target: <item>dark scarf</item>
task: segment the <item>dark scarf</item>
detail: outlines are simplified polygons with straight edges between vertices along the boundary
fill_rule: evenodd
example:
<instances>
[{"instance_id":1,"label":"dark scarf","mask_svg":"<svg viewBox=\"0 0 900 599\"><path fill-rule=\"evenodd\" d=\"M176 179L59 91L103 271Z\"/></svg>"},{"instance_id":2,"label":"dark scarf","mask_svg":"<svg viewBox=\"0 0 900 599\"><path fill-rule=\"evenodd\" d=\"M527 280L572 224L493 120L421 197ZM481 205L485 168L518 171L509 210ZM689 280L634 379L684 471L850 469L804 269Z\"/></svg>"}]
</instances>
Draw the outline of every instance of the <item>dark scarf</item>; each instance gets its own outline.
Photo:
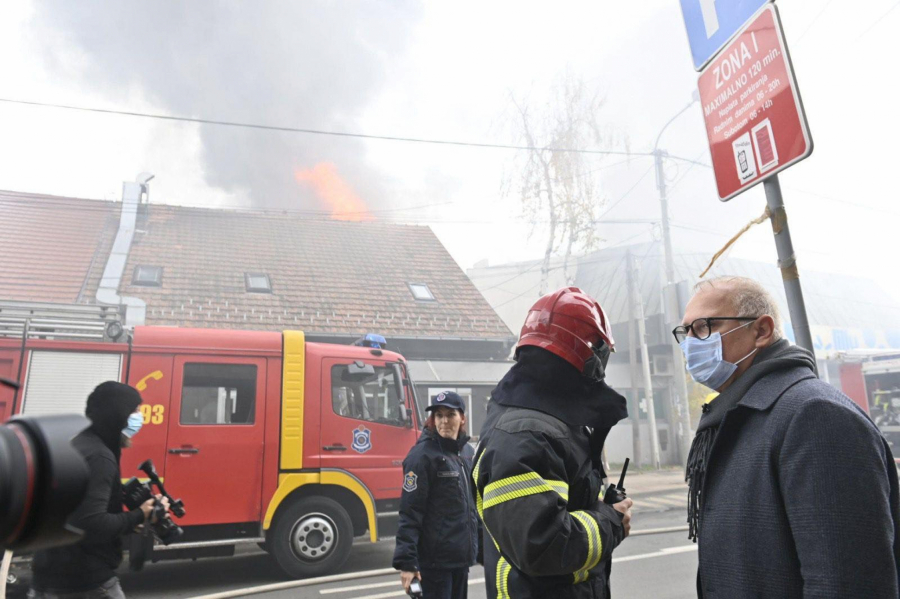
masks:
<instances>
[{"instance_id":1,"label":"dark scarf","mask_svg":"<svg viewBox=\"0 0 900 599\"><path fill-rule=\"evenodd\" d=\"M603 381L596 381L584 376L565 360L542 348L526 346L519 349L516 362L491 393L491 401L506 406L513 406L536 410L550 415L574 427L587 426L593 429L591 444L598 452L610 429L618 422L628 416L626 399L616 392Z\"/></svg>"},{"instance_id":2,"label":"dark scarf","mask_svg":"<svg viewBox=\"0 0 900 599\"><path fill-rule=\"evenodd\" d=\"M774 372L799 367L807 367L815 372L816 365L814 357L806 350L797 346L792 346L786 339L782 339L757 353L750 368L740 376L723 392L711 402L703 406L703 412L689 454L686 469L686 481L689 485L688 519L689 527L689 538L696 542L699 529L699 518L702 500L701 492L713 445L720 425L727 413L731 411L757 381Z\"/></svg>"}]
</instances>

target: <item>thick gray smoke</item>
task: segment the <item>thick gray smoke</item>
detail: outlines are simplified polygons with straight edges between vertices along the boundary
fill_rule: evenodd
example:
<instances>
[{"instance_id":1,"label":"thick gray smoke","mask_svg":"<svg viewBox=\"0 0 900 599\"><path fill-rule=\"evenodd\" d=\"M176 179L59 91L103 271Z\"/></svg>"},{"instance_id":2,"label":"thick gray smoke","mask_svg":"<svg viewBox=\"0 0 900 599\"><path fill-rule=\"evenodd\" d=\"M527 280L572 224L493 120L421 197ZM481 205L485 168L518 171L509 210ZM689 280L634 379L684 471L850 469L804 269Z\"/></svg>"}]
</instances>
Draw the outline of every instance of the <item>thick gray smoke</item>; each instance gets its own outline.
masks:
<instances>
[{"instance_id":1,"label":"thick gray smoke","mask_svg":"<svg viewBox=\"0 0 900 599\"><path fill-rule=\"evenodd\" d=\"M411 2L393 0L389 2L239 1L67 1L35 2L35 31L63 38L85 54L87 69L75 74L49 51L45 58L56 76L84 78L79 82L105 94L113 104L128 109L129 90L137 85L156 106L171 114L213 119L345 131L359 130L357 119L379 90L390 63L402 56L419 11ZM385 203L378 176L366 163L363 144L359 140L203 125L200 130L207 183L229 191L248 189L257 207L322 208L311 188L296 183L293 173L324 161L335 162L342 177L356 190L364 189L369 207Z\"/></svg>"}]
</instances>

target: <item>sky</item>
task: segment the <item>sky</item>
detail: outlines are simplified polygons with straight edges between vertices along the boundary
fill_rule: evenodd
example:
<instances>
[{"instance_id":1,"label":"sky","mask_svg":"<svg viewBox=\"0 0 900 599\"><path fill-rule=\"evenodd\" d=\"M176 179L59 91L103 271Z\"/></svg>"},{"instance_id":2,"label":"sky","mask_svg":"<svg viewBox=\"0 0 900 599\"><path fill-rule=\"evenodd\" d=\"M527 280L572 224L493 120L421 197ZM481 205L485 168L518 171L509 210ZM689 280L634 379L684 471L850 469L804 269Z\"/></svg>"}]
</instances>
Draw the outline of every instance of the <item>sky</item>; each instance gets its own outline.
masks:
<instances>
[{"instance_id":1,"label":"sky","mask_svg":"<svg viewBox=\"0 0 900 599\"><path fill-rule=\"evenodd\" d=\"M4 2L0 14L0 98L383 136L503 144L516 143L511 96L539 110L562 75L578 78L606 98L598 119L606 137L595 149L649 152L664 125L691 102L696 82L678 0L517 2L211 2L108 2ZM323 211L323 188L350 189L375 218L430 226L463 269L487 259L493 265L541 257L545 230L524 216L518 198L502 192L516 168L517 151L269 131L81 112L0 102L0 189L100 199L119 199L122 182L152 172L150 202L203 206ZM889 109L900 88L889 67L900 54L900 1L781 0L777 2L815 146L812 156L779 175L801 274L805 268L875 278L900 302L894 243L900 228L900 195L895 180L900 123ZM683 161L666 161L675 251L711 255L766 206L761 185L724 204L717 199L712 170ZM646 241L660 234L652 225L608 222L659 218L659 205L651 158L592 155L604 204L612 207L597 227L603 245ZM695 103L666 129L659 146L671 154L709 164L701 107ZM769 224L753 227L731 250L731 255L775 264L776 252Z\"/></svg>"}]
</instances>

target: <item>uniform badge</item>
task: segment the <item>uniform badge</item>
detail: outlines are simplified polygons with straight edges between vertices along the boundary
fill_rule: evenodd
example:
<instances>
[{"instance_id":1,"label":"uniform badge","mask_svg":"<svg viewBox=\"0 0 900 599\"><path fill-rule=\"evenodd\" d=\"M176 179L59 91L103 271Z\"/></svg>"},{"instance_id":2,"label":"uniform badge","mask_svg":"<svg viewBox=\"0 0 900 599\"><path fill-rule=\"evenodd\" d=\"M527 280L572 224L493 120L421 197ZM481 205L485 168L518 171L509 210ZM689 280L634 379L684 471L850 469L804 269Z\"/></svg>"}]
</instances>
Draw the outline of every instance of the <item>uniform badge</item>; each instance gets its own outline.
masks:
<instances>
[{"instance_id":1,"label":"uniform badge","mask_svg":"<svg viewBox=\"0 0 900 599\"><path fill-rule=\"evenodd\" d=\"M353 436L352 449L359 453L364 453L371 449L372 447L370 436L372 432L363 425L361 425L353 431Z\"/></svg>"},{"instance_id":2,"label":"uniform badge","mask_svg":"<svg viewBox=\"0 0 900 599\"><path fill-rule=\"evenodd\" d=\"M405 475L403 487L404 491L411 492L415 491L417 488L417 476L414 471L410 471Z\"/></svg>"}]
</instances>

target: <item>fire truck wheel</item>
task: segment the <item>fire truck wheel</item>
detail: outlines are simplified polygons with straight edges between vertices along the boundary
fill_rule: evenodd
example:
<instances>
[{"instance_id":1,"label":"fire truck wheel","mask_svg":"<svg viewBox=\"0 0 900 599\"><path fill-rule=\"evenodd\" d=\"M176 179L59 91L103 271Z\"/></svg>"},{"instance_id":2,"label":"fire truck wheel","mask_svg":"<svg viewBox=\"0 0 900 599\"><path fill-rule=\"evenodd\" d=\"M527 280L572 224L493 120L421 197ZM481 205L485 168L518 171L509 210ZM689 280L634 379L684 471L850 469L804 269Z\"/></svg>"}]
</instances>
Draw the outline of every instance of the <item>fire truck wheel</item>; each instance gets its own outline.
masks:
<instances>
[{"instance_id":1,"label":"fire truck wheel","mask_svg":"<svg viewBox=\"0 0 900 599\"><path fill-rule=\"evenodd\" d=\"M351 519L346 511L337 501L324 497L311 497L300 500L279 516L269 547L281 568L289 575L296 578L321 575L339 569L349 556L352 543L353 532Z\"/></svg>"}]
</instances>

